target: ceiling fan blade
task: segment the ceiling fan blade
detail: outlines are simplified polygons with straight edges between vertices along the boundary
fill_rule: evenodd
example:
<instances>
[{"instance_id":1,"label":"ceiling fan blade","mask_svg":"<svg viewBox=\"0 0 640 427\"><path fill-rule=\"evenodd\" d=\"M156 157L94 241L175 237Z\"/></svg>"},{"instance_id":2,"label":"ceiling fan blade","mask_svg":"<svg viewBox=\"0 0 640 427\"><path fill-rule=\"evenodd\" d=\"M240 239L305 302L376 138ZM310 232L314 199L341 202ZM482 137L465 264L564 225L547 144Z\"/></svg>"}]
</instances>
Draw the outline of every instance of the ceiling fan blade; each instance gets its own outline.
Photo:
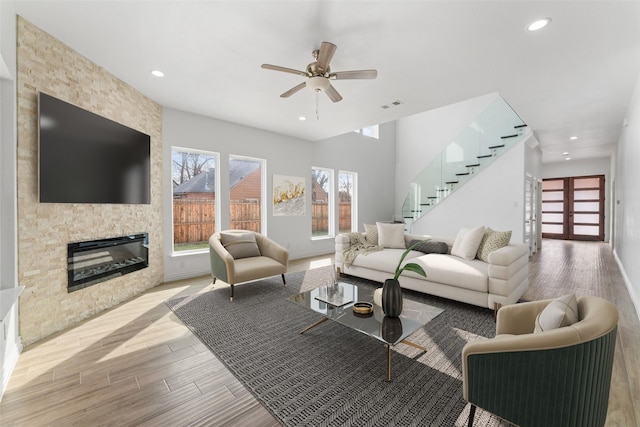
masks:
<instances>
[{"instance_id":1,"label":"ceiling fan blade","mask_svg":"<svg viewBox=\"0 0 640 427\"><path fill-rule=\"evenodd\" d=\"M280 95L280 97L285 98L287 98L292 95L296 93L302 89L306 86L306 82L304 82L299 84L285 92Z\"/></svg>"},{"instance_id":2,"label":"ceiling fan blade","mask_svg":"<svg viewBox=\"0 0 640 427\"><path fill-rule=\"evenodd\" d=\"M316 62L318 68L323 70L326 72L328 68L330 62L337 48L337 46L331 43L327 42L322 42Z\"/></svg>"},{"instance_id":3,"label":"ceiling fan blade","mask_svg":"<svg viewBox=\"0 0 640 427\"><path fill-rule=\"evenodd\" d=\"M332 102L338 102L342 100L343 99L342 97L332 85L329 85L325 92Z\"/></svg>"},{"instance_id":4,"label":"ceiling fan blade","mask_svg":"<svg viewBox=\"0 0 640 427\"><path fill-rule=\"evenodd\" d=\"M262 63L261 68L271 70L284 72L299 75L304 77L308 77L308 74L305 72L289 68L274 65L268 64L263 64Z\"/></svg>"},{"instance_id":5,"label":"ceiling fan blade","mask_svg":"<svg viewBox=\"0 0 640 427\"><path fill-rule=\"evenodd\" d=\"M357 79L375 79L377 76L377 70L356 70L352 71L343 71L339 72L331 73L329 77L332 80Z\"/></svg>"}]
</instances>

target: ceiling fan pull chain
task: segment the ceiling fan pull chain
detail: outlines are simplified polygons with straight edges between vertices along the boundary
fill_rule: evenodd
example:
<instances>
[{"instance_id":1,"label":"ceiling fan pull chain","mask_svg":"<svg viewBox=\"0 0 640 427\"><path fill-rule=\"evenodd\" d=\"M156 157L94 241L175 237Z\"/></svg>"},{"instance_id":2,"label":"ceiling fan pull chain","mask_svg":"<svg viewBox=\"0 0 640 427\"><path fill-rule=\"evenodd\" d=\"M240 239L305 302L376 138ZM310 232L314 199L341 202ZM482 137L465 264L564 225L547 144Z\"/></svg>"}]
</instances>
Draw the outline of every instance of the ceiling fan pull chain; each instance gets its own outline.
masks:
<instances>
[{"instance_id":1,"label":"ceiling fan pull chain","mask_svg":"<svg viewBox=\"0 0 640 427\"><path fill-rule=\"evenodd\" d=\"M318 121L319 119L319 94L320 93L316 92L316 97L315 95L316 101L316 117Z\"/></svg>"}]
</instances>

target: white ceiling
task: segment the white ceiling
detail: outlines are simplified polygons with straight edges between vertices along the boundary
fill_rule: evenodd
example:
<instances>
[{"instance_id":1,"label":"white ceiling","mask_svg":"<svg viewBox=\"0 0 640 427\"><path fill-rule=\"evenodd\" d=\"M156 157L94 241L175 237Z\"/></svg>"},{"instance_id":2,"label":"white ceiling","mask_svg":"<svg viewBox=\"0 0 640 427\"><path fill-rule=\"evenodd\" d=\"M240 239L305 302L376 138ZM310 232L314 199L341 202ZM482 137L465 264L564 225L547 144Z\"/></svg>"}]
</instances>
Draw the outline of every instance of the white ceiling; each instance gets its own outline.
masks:
<instances>
[{"instance_id":1,"label":"white ceiling","mask_svg":"<svg viewBox=\"0 0 640 427\"><path fill-rule=\"evenodd\" d=\"M545 162L559 161L566 150L574 159L609 156L617 140L632 91L640 74L640 1L310 1L25 1L16 1L15 8L20 15L164 106L311 140L330 137L372 124L382 123L492 92L499 92L529 125L540 141ZM306 89L285 100L278 95L304 80L300 76L260 69L262 62L303 70L322 41L329 41L339 46L331 63L332 71L377 68L377 80L344 80L332 82L345 99L334 105L323 93L318 100L319 120L316 120L316 95ZM552 24L536 34L525 31L526 24L540 17L552 17ZM149 75L153 68L166 73L161 79ZM387 109L380 108L398 99L403 104ZM310 118L304 122L297 119L301 114ZM568 140L574 134L579 140Z\"/></svg>"}]
</instances>

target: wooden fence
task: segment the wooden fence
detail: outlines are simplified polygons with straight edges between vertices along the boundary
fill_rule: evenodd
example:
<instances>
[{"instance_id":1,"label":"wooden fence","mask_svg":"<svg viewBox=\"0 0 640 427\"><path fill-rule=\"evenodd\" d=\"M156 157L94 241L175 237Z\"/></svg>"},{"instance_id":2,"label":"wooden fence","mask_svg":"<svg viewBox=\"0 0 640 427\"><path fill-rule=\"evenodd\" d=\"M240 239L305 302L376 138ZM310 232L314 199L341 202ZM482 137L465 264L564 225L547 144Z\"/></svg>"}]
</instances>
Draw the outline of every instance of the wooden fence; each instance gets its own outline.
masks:
<instances>
[{"instance_id":1,"label":"wooden fence","mask_svg":"<svg viewBox=\"0 0 640 427\"><path fill-rule=\"evenodd\" d=\"M209 238L215 231L216 220L215 215L215 200L185 199L175 199L173 202L174 244L195 243L202 243L207 242ZM260 232L260 223L261 205L259 201L232 201L230 207L231 229L245 229ZM312 203L312 231L313 235L322 234L328 234L328 205L324 203ZM340 203L339 208L339 230L342 232L351 230L351 204Z\"/></svg>"}]
</instances>

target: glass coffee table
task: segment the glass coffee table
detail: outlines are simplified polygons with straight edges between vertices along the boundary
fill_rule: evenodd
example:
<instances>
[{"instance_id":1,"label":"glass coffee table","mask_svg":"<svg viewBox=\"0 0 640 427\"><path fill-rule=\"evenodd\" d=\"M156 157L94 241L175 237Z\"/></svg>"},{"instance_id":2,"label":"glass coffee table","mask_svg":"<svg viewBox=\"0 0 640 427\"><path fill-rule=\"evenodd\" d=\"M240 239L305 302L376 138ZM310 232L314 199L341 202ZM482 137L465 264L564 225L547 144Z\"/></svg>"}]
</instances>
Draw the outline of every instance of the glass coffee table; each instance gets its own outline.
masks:
<instances>
[{"instance_id":1,"label":"glass coffee table","mask_svg":"<svg viewBox=\"0 0 640 427\"><path fill-rule=\"evenodd\" d=\"M385 317L382 308L373 303L373 288L339 282L332 286L325 286L291 296L288 300L300 306L324 316L320 320L300 331L301 334L321 324L327 320L332 320L387 344L387 381L391 381L391 348L400 343L414 347L426 352L426 348L410 341L406 338L443 312L442 309L406 299L403 299L403 310L400 316L396 318ZM373 306L373 312L369 314L359 314L353 311L353 305L357 302L370 302Z\"/></svg>"}]
</instances>

